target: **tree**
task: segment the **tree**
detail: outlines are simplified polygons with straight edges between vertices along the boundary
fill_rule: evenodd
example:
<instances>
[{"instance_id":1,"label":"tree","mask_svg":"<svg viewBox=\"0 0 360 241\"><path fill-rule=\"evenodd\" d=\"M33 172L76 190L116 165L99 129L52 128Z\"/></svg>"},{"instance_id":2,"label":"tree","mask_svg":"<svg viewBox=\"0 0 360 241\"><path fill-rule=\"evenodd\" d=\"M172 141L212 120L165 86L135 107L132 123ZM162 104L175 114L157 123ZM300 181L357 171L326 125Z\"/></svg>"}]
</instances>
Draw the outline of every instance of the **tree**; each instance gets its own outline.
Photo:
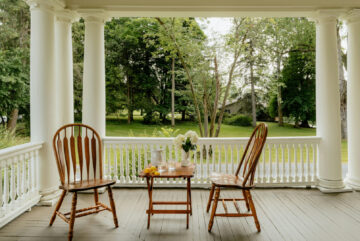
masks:
<instances>
[{"instance_id":1,"label":"tree","mask_svg":"<svg viewBox=\"0 0 360 241\"><path fill-rule=\"evenodd\" d=\"M199 126L200 135L204 136L201 114L198 99L195 92L193 77L191 73L191 67L194 67L195 63L199 63L199 59L201 61L202 56L201 51L203 47L202 43L204 39L202 32L197 24L194 19L183 19L179 18L175 19L168 19L156 18L156 19L162 27L162 30L159 35L162 46L172 53L176 53L185 71L190 87L192 97L195 108L197 119Z\"/></svg>"},{"instance_id":2,"label":"tree","mask_svg":"<svg viewBox=\"0 0 360 241\"><path fill-rule=\"evenodd\" d=\"M1 0L0 3L0 83L0 99L1 103L0 112L0 116L7 116L9 119L7 127L11 130L15 129L19 113L26 114L25 118L29 120L29 50L30 28L30 16L27 4L20 0Z\"/></svg>"},{"instance_id":3,"label":"tree","mask_svg":"<svg viewBox=\"0 0 360 241\"><path fill-rule=\"evenodd\" d=\"M72 35L73 57L73 77L74 99L74 119L77 121L81 121L82 115L82 90L83 72L84 50L84 41L85 27L84 20L80 18L80 21L72 24Z\"/></svg>"},{"instance_id":4,"label":"tree","mask_svg":"<svg viewBox=\"0 0 360 241\"><path fill-rule=\"evenodd\" d=\"M295 127L309 127L309 121L315 121L315 52L304 52L301 46L300 49L294 48L291 50L284 66L282 73L282 80L285 86L283 93L283 106L284 114L294 119L295 123Z\"/></svg>"},{"instance_id":5,"label":"tree","mask_svg":"<svg viewBox=\"0 0 360 241\"><path fill-rule=\"evenodd\" d=\"M273 82L273 94L277 99L277 106L276 108L277 112L278 122L281 127L283 124L282 97L282 92L283 84L280 79L283 66L284 60L288 54L291 48L296 47L300 44L304 42L308 36L314 41L313 37L315 33L314 28L314 24L305 18L268 18L263 20L263 24L265 27L265 32L267 36L267 41L265 46L267 50L266 53L275 64L275 68Z\"/></svg>"}]
</instances>

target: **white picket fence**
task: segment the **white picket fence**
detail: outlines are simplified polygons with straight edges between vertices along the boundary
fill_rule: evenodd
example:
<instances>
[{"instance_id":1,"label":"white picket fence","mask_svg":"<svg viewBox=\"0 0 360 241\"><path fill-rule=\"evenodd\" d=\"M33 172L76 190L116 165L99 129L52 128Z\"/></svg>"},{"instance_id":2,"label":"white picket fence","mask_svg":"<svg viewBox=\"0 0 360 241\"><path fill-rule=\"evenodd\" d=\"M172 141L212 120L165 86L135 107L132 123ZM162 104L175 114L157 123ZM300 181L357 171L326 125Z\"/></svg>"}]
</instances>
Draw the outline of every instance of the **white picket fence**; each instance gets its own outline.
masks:
<instances>
[{"instance_id":1,"label":"white picket fence","mask_svg":"<svg viewBox=\"0 0 360 241\"><path fill-rule=\"evenodd\" d=\"M267 141L257 167L255 181L257 186L275 187L296 186L308 186L315 185L317 181L316 171L317 161L318 145L320 141L320 137L269 137ZM155 149L161 149L164 151L165 161L181 161L181 153L173 144L173 138L123 137L106 137L103 139L104 147L104 172L106 177L117 180L117 186L145 186L144 179L138 177L138 173L151 162L151 151ZM198 186L205 187L209 186L209 177L212 172L234 173L236 169L248 140L248 138L200 138L197 150L192 156L192 160L196 165L196 171L192 186ZM183 186L185 182L179 179L173 180L167 179L157 180L158 185L171 186Z\"/></svg>"},{"instance_id":2,"label":"white picket fence","mask_svg":"<svg viewBox=\"0 0 360 241\"><path fill-rule=\"evenodd\" d=\"M26 144L20 145L0 150L0 228L36 204L37 204L40 198L38 184L38 153L42 146L42 143L28 143Z\"/></svg>"}]
</instances>

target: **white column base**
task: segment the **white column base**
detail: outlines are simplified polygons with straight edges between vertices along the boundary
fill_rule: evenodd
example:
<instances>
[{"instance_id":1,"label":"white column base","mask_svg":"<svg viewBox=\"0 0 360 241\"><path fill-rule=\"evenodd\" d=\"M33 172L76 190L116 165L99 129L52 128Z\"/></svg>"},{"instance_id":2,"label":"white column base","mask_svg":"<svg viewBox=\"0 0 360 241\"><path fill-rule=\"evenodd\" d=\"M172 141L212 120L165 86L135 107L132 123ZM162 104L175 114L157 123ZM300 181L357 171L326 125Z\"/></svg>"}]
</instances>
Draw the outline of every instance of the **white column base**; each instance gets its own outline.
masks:
<instances>
[{"instance_id":1,"label":"white column base","mask_svg":"<svg viewBox=\"0 0 360 241\"><path fill-rule=\"evenodd\" d=\"M317 187L321 192L326 193L335 193L348 192L353 191L352 188L349 187L344 184L343 180L328 180L320 179L319 178Z\"/></svg>"},{"instance_id":2,"label":"white column base","mask_svg":"<svg viewBox=\"0 0 360 241\"><path fill-rule=\"evenodd\" d=\"M39 203L36 205L41 206L52 206L57 203L58 200L62 192L58 187L54 187L46 190L41 191L40 193L41 197Z\"/></svg>"},{"instance_id":3,"label":"white column base","mask_svg":"<svg viewBox=\"0 0 360 241\"><path fill-rule=\"evenodd\" d=\"M354 190L356 191L360 191L360 179L354 178L347 176L345 180L346 185L350 187Z\"/></svg>"}]
</instances>

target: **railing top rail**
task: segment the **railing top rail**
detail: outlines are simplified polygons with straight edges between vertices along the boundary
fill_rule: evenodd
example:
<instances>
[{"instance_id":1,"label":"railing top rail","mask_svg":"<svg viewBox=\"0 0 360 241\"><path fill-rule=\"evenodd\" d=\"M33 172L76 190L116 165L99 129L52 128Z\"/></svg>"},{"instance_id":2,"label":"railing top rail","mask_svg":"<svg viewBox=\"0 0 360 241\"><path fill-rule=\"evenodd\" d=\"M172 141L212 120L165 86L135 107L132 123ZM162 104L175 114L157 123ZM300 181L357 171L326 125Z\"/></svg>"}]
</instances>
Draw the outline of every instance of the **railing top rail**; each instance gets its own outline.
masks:
<instances>
[{"instance_id":1,"label":"railing top rail","mask_svg":"<svg viewBox=\"0 0 360 241\"><path fill-rule=\"evenodd\" d=\"M103 140L105 144L163 144L168 144L173 141L174 137L104 137ZM267 138L267 143L270 144L303 144L301 143L316 144L321 141L321 137L313 136L303 136L299 137L271 137ZM225 137L226 138L220 137L222 138L199 138L198 144L210 144L214 143L225 144L238 144L245 143L248 141L248 137L229 137L231 138Z\"/></svg>"},{"instance_id":2,"label":"railing top rail","mask_svg":"<svg viewBox=\"0 0 360 241\"><path fill-rule=\"evenodd\" d=\"M18 156L25 153L42 148L43 142L30 142L28 143L27 143L10 147L3 149L0 150L0 161L10 158L14 156Z\"/></svg>"}]
</instances>

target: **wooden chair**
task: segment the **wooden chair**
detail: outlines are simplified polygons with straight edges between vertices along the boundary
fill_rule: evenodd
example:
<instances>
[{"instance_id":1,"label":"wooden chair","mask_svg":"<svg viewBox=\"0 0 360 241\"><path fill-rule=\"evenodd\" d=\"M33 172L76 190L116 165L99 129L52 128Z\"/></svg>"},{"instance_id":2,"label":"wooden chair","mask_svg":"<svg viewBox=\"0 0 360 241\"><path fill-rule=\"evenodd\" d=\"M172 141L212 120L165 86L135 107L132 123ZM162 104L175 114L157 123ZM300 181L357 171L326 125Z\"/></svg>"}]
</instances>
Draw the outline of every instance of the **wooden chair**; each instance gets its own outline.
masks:
<instances>
[{"instance_id":1,"label":"wooden chair","mask_svg":"<svg viewBox=\"0 0 360 241\"><path fill-rule=\"evenodd\" d=\"M256 167L264 145L267 135L267 127L264 123L260 123L254 130L244 151L242 158L234 175L217 173L213 173L210 178L212 185L207 206L207 213L209 211L212 201L214 201L208 227L208 231L211 232L215 216L228 217L244 217L253 216L258 232L262 231L257 217L256 211L250 191L255 186L253 185ZM243 198L224 198L220 199L220 188L234 188L242 190ZM233 202L237 213L228 213L226 204L227 200ZM245 201L248 212L251 210L250 213L241 213L237 201ZM224 207L225 213L216 213L217 206L219 201L221 201ZM215 192L215 197L213 197Z\"/></svg>"},{"instance_id":2,"label":"wooden chair","mask_svg":"<svg viewBox=\"0 0 360 241\"><path fill-rule=\"evenodd\" d=\"M89 126L81 124L68 124L60 128L55 134L53 140L53 147L61 183L60 187L63 191L50 221L50 227L53 223L57 215L67 223L69 224L69 228L68 241L72 240L73 234L73 230L75 218L82 217L91 214L98 213L105 210L112 211L115 227L118 227L118 222L116 214L116 210L112 192L111 185L115 184L115 181L103 179L102 160L102 142L99 135L94 129ZM91 189L94 189L94 195L95 205L87 208L80 209L76 209L77 199L77 192ZM59 211L65 196L68 192L73 193L71 212L62 213ZM97 189L103 187L107 187L111 208L100 202ZM79 176L77 171L79 168L80 174Z\"/></svg>"}]
</instances>

